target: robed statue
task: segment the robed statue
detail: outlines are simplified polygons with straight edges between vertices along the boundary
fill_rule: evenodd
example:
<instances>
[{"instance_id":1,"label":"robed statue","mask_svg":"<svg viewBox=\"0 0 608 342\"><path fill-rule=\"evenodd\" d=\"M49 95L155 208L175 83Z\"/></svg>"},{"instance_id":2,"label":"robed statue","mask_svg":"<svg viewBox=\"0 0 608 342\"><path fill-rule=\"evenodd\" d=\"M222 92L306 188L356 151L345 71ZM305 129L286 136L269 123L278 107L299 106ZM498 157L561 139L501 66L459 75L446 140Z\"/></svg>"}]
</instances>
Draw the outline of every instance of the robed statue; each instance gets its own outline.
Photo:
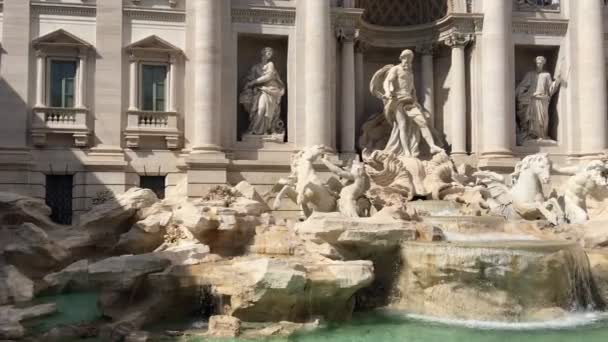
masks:
<instances>
[{"instance_id":1,"label":"robed statue","mask_svg":"<svg viewBox=\"0 0 608 342\"><path fill-rule=\"evenodd\" d=\"M246 83L239 97L239 103L242 104L249 115L249 126L245 134L258 135L267 135L280 134L284 133L285 128L284 122L280 119L281 111L281 100L285 93L285 86L280 76L272 59L275 51L269 47L267 47L261 50L261 62L252 67L246 79Z\"/></svg>"},{"instance_id":2,"label":"robed statue","mask_svg":"<svg viewBox=\"0 0 608 342\"><path fill-rule=\"evenodd\" d=\"M545 70L546 58L542 56L535 57L536 69L527 73L516 89L518 132L518 142L551 140L549 129L550 127L550 119L549 110L552 96L557 92L562 81L560 76L557 76L555 80L550 73Z\"/></svg>"},{"instance_id":3,"label":"robed statue","mask_svg":"<svg viewBox=\"0 0 608 342\"><path fill-rule=\"evenodd\" d=\"M382 115L377 115L373 117L364 124L363 131L362 144L365 149L381 149L395 155L410 157L419 157L422 139L427 144L431 155L445 151L436 144L436 140L427 121L430 117L430 113L421 106L417 99L415 87L413 67L414 53L410 50L404 50L400 56L401 63L397 65L386 65L373 76L370 86L370 92L383 101L384 107ZM382 132L382 126L390 127L390 134L387 140L375 133Z\"/></svg>"}]
</instances>

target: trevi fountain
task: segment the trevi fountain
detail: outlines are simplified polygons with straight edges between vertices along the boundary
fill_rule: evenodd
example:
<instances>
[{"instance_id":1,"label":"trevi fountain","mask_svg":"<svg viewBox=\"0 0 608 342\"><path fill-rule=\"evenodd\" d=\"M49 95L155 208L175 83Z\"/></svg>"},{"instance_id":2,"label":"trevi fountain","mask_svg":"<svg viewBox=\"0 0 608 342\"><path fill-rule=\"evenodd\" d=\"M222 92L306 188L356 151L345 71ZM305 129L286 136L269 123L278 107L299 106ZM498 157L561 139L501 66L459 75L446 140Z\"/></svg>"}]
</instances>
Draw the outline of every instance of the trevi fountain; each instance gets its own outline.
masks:
<instances>
[{"instance_id":1,"label":"trevi fountain","mask_svg":"<svg viewBox=\"0 0 608 342\"><path fill-rule=\"evenodd\" d=\"M441 36L441 43L452 49L451 93L463 101L449 100L452 108L467 107L464 87L464 46L476 39L483 40L483 80L483 108L497 104L496 121L485 119L481 128L489 158L484 162L467 159L467 143L457 137L458 117L445 130L437 129L436 115L420 87L418 59L429 55L416 48L382 49L383 59L366 78L367 92L377 110L349 129L359 137L356 149L344 154L307 132L307 143L292 151L285 175L271 178L263 188L246 180L210 186L198 197L185 177L169 188L163 199L150 189L134 186L121 193L103 192L68 225L51 220L52 210L42 198L0 191L0 340L29 341L388 341L588 341L608 341L608 152L581 153L578 159L555 158L556 129L569 123L554 121L558 94L575 76L553 52L529 50L520 77L507 92L505 73L509 58L501 55L501 5L559 8L560 1L484 0L486 21L481 29L472 13L473 32L451 32ZM234 103L246 118L241 134L243 143L282 144L289 141L290 118L281 114L289 87L280 45L258 46L234 95ZM506 114L513 119L513 142L528 152L505 157L499 145ZM326 78L314 70L301 85L309 91ZM311 35L304 62L315 62L315 38ZM590 112L600 105L580 86L579 101L589 100ZM306 12L317 13L324 5L317 0L306 1ZM585 76L604 78L584 68L593 58L576 67ZM348 31L337 29L338 42L352 42ZM324 129L322 122L307 124L306 130ZM146 141L128 137L129 149ZM583 10L595 6L594 0L581 0ZM478 8L463 7L460 20ZM491 162L514 159L513 166ZM133 49L133 56L146 49L143 44ZM206 162L186 162L192 169ZM304 108L314 110L321 99ZM580 36L590 32L582 23ZM589 13L591 22L603 16ZM382 44L401 47L389 39ZM202 9L215 7L205 0ZM315 119L320 113L305 112Z\"/></svg>"}]
</instances>

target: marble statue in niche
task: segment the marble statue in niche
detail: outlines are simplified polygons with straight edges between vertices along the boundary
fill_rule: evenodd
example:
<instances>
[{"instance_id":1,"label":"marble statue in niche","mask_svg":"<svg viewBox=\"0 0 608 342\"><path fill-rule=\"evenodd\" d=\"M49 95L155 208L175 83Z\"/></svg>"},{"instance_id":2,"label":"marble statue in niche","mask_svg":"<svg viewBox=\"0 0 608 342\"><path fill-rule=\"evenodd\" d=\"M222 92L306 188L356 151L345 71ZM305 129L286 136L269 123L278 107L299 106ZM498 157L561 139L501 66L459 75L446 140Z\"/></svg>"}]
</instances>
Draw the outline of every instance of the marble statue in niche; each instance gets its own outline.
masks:
<instances>
[{"instance_id":1,"label":"marble statue in niche","mask_svg":"<svg viewBox=\"0 0 608 342\"><path fill-rule=\"evenodd\" d=\"M542 56L535 57L536 70L527 73L516 89L517 111L517 121L518 125L517 136L518 143L521 145L532 141L553 141L549 134L550 120L549 109L552 97L557 92L562 81L559 75L554 79L552 75L544 69L547 62L546 58Z\"/></svg>"},{"instance_id":2,"label":"marble statue in niche","mask_svg":"<svg viewBox=\"0 0 608 342\"><path fill-rule=\"evenodd\" d=\"M280 116L281 112L281 100L285 93L286 87L279 74L272 59L275 51L269 47L267 47L261 50L261 62L253 66L246 78L246 83L242 91L239 96L239 103L243 105L249 116L250 125L245 132L246 135L257 135L261 136L276 135L284 136L285 130L285 125ZM277 139L283 141L282 137Z\"/></svg>"},{"instance_id":3,"label":"marble statue in niche","mask_svg":"<svg viewBox=\"0 0 608 342\"><path fill-rule=\"evenodd\" d=\"M374 119L392 127L389 138L384 148L387 152L408 157L418 157L420 153L420 145L423 139L428 146L432 155L444 151L441 147L437 146L432 132L427 121L431 116L418 102L415 88L413 67L414 53L410 50L404 50L400 56L401 63L397 65L387 65L377 72L372 79L370 87L373 94L383 101L384 107L383 115L374 117L364 125L364 135L366 134L365 129L372 128Z\"/></svg>"}]
</instances>

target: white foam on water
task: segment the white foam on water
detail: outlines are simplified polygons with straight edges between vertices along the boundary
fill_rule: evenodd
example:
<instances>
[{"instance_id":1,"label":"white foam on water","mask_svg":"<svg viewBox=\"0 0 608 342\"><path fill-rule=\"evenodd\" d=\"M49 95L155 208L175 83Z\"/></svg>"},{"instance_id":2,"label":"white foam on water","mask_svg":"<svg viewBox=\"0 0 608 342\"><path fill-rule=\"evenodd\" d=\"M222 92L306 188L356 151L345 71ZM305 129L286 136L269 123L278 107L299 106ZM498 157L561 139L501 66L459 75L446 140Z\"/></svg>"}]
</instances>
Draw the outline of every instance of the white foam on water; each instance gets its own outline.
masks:
<instances>
[{"instance_id":1,"label":"white foam on water","mask_svg":"<svg viewBox=\"0 0 608 342\"><path fill-rule=\"evenodd\" d=\"M466 234L444 231L444 235L447 241L460 242L485 242L508 241L535 241L539 240L538 238L530 235L519 235L504 233L488 233Z\"/></svg>"},{"instance_id":2,"label":"white foam on water","mask_svg":"<svg viewBox=\"0 0 608 342\"><path fill-rule=\"evenodd\" d=\"M490 330L557 330L566 329L589 325L608 320L608 312L588 312L572 313L558 319L539 322L507 322L489 321L467 320L450 319L421 315L402 313L390 310L386 311L382 310L389 315L402 317L415 320L442 324L454 326L461 326L473 329Z\"/></svg>"}]
</instances>

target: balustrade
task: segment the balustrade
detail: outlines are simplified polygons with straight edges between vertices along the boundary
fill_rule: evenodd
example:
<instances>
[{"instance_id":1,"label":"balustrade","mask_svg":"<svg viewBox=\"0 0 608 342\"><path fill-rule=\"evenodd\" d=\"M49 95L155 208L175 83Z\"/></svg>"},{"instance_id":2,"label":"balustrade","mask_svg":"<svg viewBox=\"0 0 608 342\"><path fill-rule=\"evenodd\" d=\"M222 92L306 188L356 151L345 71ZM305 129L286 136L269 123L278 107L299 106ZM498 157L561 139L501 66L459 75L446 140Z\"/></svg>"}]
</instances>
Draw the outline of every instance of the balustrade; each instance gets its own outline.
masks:
<instances>
[{"instance_id":1,"label":"balustrade","mask_svg":"<svg viewBox=\"0 0 608 342\"><path fill-rule=\"evenodd\" d=\"M560 10L560 0L514 0L514 10L519 11L555 10Z\"/></svg>"},{"instance_id":2,"label":"balustrade","mask_svg":"<svg viewBox=\"0 0 608 342\"><path fill-rule=\"evenodd\" d=\"M140 138L145 136L150 137L164 137L168 149L175 149L179 147L179 137L180 135L177 124L178 113L174 112L157 112L149 111L129 110L127 113L127 127L125 131L125 143L128 148L136 148L140 147Z\"/></svg>"},{"instance_id":3,"label":"balustrade","mask_svg":"<svg viewBox=\"0 0 608 342\"><path fill-rule=\"evenodd\" d=\"M43 107L34 107L33 114L32 130L31 134L34 145L39 146L43 146L47 144L47 134L69 134L73 136L75 146L80 147L84 147L88 145L89 130L87 124L87 116L88 110L85 108L65 108Z\"/></svg>"}]
</instances>

